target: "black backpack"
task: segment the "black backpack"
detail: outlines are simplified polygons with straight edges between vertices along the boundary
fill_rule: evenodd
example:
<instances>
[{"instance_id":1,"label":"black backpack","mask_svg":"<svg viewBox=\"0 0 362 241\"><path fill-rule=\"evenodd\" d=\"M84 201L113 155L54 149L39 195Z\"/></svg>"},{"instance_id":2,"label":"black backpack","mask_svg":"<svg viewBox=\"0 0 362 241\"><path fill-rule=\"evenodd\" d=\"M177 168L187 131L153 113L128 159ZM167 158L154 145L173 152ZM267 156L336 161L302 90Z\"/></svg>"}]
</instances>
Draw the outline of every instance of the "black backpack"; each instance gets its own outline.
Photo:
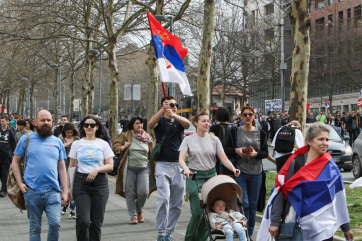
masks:
<instances>
[{"instance_id":1,"label":"black backpack","mask_svg":"<svg viewBox=\"0 0 362 241\"><path fill-rule=\"evenodd\" d=\"M280 153L288 153L292 152L294 148L295 138L295 128L291 126L283 126L279 131L276 138L275 145L275 150Z\"/></svg>"},{"instance_id":2,"label":"black backpack","mask_svg":"<svg viewBox=\"0 0 362 241\"><path fill-rule=\"evenodd\" d=\"M227 140L230 134L232 127L230 124L220 124L220 128L218 136L219 139L222 144L223 148L225 148Z\"/></svg>"}]
</instances>

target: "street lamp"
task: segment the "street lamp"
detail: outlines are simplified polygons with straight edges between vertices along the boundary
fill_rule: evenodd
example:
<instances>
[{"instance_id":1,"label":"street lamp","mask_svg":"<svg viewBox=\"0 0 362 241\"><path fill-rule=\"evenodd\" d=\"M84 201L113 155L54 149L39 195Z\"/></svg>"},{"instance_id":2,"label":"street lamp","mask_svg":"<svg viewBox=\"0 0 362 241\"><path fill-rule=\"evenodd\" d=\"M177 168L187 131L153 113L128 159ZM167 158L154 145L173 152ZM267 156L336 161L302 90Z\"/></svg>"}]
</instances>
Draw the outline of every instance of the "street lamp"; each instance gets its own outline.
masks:
<instances>
[{"instance_id":1,"label":"street lamp","mask_svg":"<svg viewBox=\"0 0 362 241\"><path fill-rule=\"evenodd\" d=\"M30 112L30 80L26 78L22 78L21 80L23 81L27 81L28 83L28 94L27 109L27 116L29 116Z\"/></svg>"},{"instance_id":2,"label":"street lamp","mask_svg":"<svg viewBox=\"0 0 362 241\"><path fill-rule=\"evenodd\" d=\"M285 109L285 86L284 81L285 83L284 76L284 72L287 68L287 63L283 62L285 61L284 50L284 18L286 14L286 11L291 7L291 3L290 2L286 2L280 6L277 3L273 2L272 2L274 6L276 6L279 10L281 14L280 22L279 26L281 27L280 32L281 30L281 40L280 38L281 44L281 61L280 65L281 83L281 95L282 109L283 113ZM288 8L284 6L287 5L289 4Z\"/></svg>"},{"instance_id":3,"label":"street lamp","mask_svg":"<svg viewBox=\"0 0 362 241\"><path fill-rule=\"evenodd\" d=\"M86 52L88 53L91 53L97 55L95 54L99 54L99 76L98 97L98 114L101 115L101 87L102 71L102 50L90 49Z\"/></svg>"},{"instance_id":4,"label":"street lamp","mask_svg":"<svg viewBox=\"0 0 362 241\"><path fill-rule=\"evenodd\" d=\"M59 77L59 84L58 89L59 87L58 93L59 91L58 96L58 119L60 119L61 115L61 64L51 64L50 67L56 69L58 69Z\"/></svg>"},{"instance_id":5,"label":"street lamp","mask_svg":"<svg viewBox=\"0 0 362 241\"><path fill-rule=\"evenodd\" d=\"M172 16L158 15L153 16L159 21L166 21L170 23L170 33L173 34L173 18ZM170 82L172 83L169 83L169 89L168 94L171 96L175 97L174 94L174 83Z\"/></svg>"}]
</instances>

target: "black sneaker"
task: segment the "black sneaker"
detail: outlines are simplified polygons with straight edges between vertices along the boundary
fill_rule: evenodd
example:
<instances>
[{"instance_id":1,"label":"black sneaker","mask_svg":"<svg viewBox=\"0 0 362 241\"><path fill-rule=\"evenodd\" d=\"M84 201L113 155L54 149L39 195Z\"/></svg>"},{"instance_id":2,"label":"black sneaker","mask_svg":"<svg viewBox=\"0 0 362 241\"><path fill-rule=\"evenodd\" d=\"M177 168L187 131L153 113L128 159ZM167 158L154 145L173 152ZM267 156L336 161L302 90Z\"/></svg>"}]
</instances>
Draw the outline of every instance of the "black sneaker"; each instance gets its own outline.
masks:
<instances>
[{"instance_id":1,"label":"black sneaker","mask_svg":"<svg viewBox=\"0 0 362 241\"><path fill-rule=\"evenodd\" d=\"M61 215L62 214L63 216L66 212L68 205L66 205L62 207Z\"/></svg>"},{"instance_id":2,"label":"black sneaker","mask_svg":"<svg viewBox=\"0 0 362 241\"><path fill-rule=\"evenodd\" d=\"M7 194L7 192L1 191L0 193L0 197L5 197Z\"/></svg>"},{"instance_id":3,"label":"black sneaker","mask_svg":"<svg viewBox=\"0 0 362 241\"><path fill-rule=\"evenodd\" d=\"M72 210L69 214L69 219L75 219L78 217L76 215Z\"/></svg>"}]
</instances>

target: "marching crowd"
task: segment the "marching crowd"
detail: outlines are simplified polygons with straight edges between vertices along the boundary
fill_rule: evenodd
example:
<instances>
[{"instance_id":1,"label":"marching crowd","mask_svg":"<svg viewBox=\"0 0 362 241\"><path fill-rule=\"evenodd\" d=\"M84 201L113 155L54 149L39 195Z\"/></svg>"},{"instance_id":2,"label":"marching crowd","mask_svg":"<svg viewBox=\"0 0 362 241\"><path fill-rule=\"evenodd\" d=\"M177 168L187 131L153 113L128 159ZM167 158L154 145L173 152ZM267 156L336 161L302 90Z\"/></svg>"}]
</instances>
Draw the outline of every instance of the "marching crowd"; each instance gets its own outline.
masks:
<instances>
[{"instance_id":1,"label":"marching crowd","mask_svg":"<svg viewBox=\"0 0 362 241\"><path fill-rule=\"evenodd\" d=\"M242 202L243 214L227 209L227 205L223 199L214 200L210 216L212 221L211 227L225 231L227 241L232 240L235 230L240 240L251 240L254 230L256 212L260 207L260 198L265 203L265 198L262 194L265 183L262 159L267 158L276 164L278 172L284 175L284 181L276 180L276 186L281 189L271 210L271 221L264 231L276 238L279 234L279 228L295 205L293 201L286 196L285 188L290 186L290 180L311 168L323 173L326 166L334 167L327 152L329 136L329 130L323 125L327 123L339 128L340 133L348 131L351 137L360 133L361 117L356 112L326 116L322 113L315 118L312 113L308 118L307 123L322 122L311 125L304 141L299 121L289 121L287 113L270 114L266 117L260 112L258 117L251 106L242 107L240 116L231 123L229 110L225 107L219 107L216 116L217 123L211 126L209 115L204 112L198 113L189 120L175 113L178 106L173 96L161 100L162 108L148 121L138 116L122 120L123 131L112 144L107 128L98 115L88 115L81 120L77 129L74 123L68 121L67 116L62 116L60 126L53 128L52 114L46 110L39 111L33 120L22 120L13 115L1 117L0 155L1 180L2 184L0 197L7 196L6 184L10 166L24 197L30 225L29 232L29 240L40 240L42 213L46 213L49 225L48 240L59 240L60 219L70 208L69 218L76 219L76 240L101 240L101 232L109 191L107 174L116 169L116 188L115 193L125 198L131 225L145 222L142 212L147 199L153 191L157 190L156 216L157 240L170 240L181 213L185 187L190 203L191 218L185 236L186 241L202 241L208 239L208 228L203 219L203 214L200 206L197 185L191 177L196 171L198 176L209 177L221 174L232 175L243 191ZM350 230L348 212L341 215L335 210L333 228L319 225L319 230L308 230L308 235L317 234L311 240L331 240L336 229L340 226L347 240L353 240L353 234ZM184 132L192 124L197 128L195 133L184 138ZM268 151L268 139L272 142L276 160L272 158ZM155 140L144 130L145 124L154 130ZM26 166L23 176L19 164L26 155ZM340 177L340 173L336 170L330 178ZM199 181L198 186L202 187L205 181ZM301 229L308 227L301 221ZM326 162L325 166L317 165L322 161ZM312 182L317 180L300 177Z\"/></svg>"}]
</instances>

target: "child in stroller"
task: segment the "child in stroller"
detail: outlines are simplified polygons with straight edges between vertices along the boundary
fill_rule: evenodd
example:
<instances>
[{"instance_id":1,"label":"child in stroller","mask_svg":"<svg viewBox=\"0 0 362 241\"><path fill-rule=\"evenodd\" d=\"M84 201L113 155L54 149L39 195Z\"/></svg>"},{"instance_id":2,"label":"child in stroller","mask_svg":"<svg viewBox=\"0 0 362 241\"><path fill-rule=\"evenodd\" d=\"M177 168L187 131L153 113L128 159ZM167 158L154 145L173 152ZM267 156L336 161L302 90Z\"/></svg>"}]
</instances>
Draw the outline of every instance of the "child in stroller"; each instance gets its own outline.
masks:
<instances>
[{"instance_id":1,"label":"child in stroller","mask_svg":"<svg viewBox=\"0 0 362 241\"><path fill-rule=\"evenodd\" d=\"M226 241L233 241L234 231L236 232L239 238L239 241L245 241L247 240L245 231L244 227L246 226L246 219L244 215L231 209L227 212L225 211L226 207L226 203L222 198L214 200L214 201L211 207L212 212L210 212L209 217L211 227L214 229L224 230L225 234Z\"/></svg>"}]
</instances>

